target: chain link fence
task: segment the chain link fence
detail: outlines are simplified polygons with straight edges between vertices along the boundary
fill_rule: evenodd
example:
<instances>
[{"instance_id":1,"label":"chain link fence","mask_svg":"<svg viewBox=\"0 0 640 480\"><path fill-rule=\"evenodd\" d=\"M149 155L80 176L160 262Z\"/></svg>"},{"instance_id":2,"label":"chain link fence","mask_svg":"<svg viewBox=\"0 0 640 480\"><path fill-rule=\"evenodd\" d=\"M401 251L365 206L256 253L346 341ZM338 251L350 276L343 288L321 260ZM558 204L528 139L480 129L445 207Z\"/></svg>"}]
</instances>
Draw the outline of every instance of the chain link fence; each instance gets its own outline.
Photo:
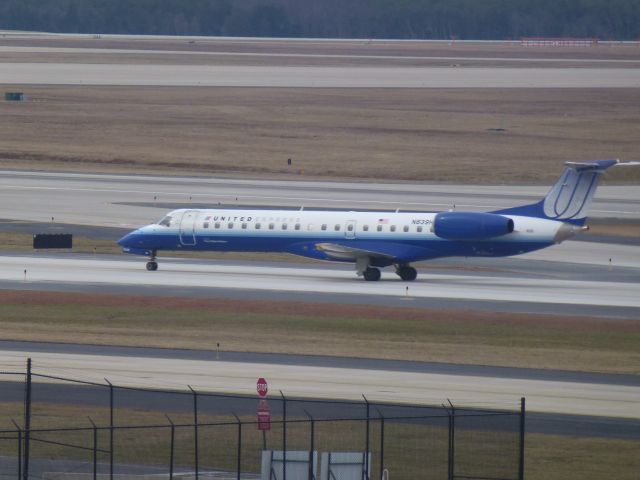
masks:
<instances>
[{"instance_id":1,"label":"chain link fence","mask_svg":"<svg viewBox=\"0 0 640 480\"><path fill-rule=\"evenodd\" d=\"M508 480L523 479L524 427L524 401L515 409L488 409L461 407L451 404L436 406L394 404L363 401L317 400L279 396L263 399L257 397L199 392L190 388L184 391L140 389L114 385L107 380L102 384L31 372L30 363L27 372L0 372L0 479L138 479L246 479L281 480L457 479Z\"/></svg>"}]
</instances>

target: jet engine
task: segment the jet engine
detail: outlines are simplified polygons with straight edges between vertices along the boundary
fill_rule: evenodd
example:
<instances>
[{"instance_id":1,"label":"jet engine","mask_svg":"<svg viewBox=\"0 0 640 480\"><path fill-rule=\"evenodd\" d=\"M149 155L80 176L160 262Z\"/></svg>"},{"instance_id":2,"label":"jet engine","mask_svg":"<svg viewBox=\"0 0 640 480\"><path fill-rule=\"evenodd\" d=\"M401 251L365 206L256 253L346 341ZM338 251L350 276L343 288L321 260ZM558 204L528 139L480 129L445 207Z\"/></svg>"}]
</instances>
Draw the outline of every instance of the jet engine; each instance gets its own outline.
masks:
<instances>
[{"instance_id":1,"label":"jet engine","mask_svg":"<svg viewBox=\"0 0 640 480\"><path fill-rule=\"evenodd\" d=\"M442 212L435 215L433 231L438 237L449 240L483 240L501 236L511 233L514 229L514 224L513 220L502 215L489 213L467 212Z\"/></svg>"}]
</instances>

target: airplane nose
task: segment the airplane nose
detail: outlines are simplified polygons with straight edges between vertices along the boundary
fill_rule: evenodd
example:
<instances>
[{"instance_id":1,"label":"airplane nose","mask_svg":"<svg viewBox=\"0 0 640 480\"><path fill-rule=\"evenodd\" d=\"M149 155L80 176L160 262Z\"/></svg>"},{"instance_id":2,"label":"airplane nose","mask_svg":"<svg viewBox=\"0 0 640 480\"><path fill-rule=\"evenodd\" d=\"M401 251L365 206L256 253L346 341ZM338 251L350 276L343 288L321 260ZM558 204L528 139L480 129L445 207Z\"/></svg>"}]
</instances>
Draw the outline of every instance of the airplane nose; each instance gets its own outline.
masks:
<instances>
[{"instance_id":1,"label":"airplane nose","mask_svg":"<svg viewBox=\"0 0 640 480\"><path fill-rule=\"evenodd\" d=\"M124 248L129 248L133 247L136 240L137 234L137 230L127 234L117 241L118 245L119 245Z\"/></svg>"},{"instance_id":2,"label":"airplane nose","mask_svg":"<svg viewBox=\"0 0 640 480\"><path fill-rule=\"evenodd\" d=\"M122 247L127 247L129 244L130 238L130 234L127 234L121 238L116 243Z\"/></svg>"}]
</instances>

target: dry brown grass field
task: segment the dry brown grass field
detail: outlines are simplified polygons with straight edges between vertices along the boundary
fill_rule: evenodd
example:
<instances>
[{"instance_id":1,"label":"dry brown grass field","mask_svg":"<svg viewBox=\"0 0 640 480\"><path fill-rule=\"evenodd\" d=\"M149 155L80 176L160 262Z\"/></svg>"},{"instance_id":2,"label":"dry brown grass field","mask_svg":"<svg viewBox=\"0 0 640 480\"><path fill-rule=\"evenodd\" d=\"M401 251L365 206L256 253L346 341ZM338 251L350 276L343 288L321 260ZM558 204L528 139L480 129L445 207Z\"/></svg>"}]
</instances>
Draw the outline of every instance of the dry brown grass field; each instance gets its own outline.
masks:
<instances>
[{"instance_id":1,"label":"dry brown grass field","mask_svg":"<svg viewBox=\"0 0 640 480\"><path fill-rule=\"evenodd\" d=\"M469 90L214 88L140 87L61 87L25 87L28 103L0 102L0 159L3 167L50 168L78 170L134 171L152 173L217 175L221 174L400 180L497 183L545 183L556 177L562 162L604 158L635 159L640 147L640 89L582 90L473 89ZM636 169L608 176L609 182L638 182L640 174Z\"/></svg>"}]
</instances>

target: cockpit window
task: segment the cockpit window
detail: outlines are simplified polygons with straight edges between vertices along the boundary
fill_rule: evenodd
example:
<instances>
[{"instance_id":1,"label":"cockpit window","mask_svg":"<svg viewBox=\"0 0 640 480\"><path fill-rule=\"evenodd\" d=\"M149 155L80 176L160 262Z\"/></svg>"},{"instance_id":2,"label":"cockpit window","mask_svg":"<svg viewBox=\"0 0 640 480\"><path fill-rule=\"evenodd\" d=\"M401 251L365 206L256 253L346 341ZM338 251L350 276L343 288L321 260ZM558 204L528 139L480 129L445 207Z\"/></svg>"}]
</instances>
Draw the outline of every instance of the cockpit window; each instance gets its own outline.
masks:
<instances>
[{"instance_id":1,"label":"cockpit window","mask_svg":"<svg viewBox=\"0 0 640 480\"><path fill-rule=\"evenodd\" d=\"M172 218L171 216L165 216L163 219L158 222L158 225L169 227L170 227Z\"/></svg>"}]
</instances>

